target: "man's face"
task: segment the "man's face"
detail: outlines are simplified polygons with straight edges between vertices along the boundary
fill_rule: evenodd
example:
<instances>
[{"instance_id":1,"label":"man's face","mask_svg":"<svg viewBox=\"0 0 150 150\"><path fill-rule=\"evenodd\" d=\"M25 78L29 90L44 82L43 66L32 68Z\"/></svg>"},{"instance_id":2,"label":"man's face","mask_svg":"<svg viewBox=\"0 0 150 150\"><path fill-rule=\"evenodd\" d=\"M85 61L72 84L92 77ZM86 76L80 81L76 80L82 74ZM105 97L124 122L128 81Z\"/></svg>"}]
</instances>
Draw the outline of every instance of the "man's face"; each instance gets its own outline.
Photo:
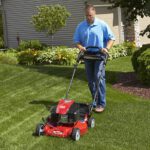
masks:
<instances>
[{"instance_id":1,"label":"man's face","mask_svg":"<svg viewBox=\"0 0 150 150\"><path fill-rule=\"evenodd\" d=\"M85 15L86 15L86 19L89 24L92 24L94 21L96 12L94 11L96 10L90 9L88 10L86 10Z\"/></svg>"}]
</instances>

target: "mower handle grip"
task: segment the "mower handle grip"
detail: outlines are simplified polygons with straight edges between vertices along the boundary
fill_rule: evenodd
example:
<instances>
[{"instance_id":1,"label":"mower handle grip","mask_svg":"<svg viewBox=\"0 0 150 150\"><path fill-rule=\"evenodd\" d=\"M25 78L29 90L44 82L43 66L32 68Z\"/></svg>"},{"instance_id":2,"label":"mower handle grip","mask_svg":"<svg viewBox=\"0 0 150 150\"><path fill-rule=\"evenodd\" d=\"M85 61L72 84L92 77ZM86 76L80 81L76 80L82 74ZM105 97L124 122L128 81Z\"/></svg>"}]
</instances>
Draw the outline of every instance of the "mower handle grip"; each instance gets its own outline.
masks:
<instances>
[{"instance_id":1,"label":"mower handle grip","mask_svg":"<svg viewBox=\"0 0 150 150\"><path fill-rule=\"evenodd\" d=\"M98 53L104 55L105 55L105 59L104 57L103 60L105 63L105 65L109 56L109 53L105 53L105 54L100 50L103 48L96 46L88 46L87 48L86 46L86 51L84 53L88 51L88 49L93 48L94 49L98 49L99 50Z\"/></svg>"},{"instance_id":2,"label":"mower handle grip","mask_svg":"<svg viewBox=\"0 0 150 150\"><path fill-rule=\"evenodd\" d=\"M106 64L107 60L109 56L110 55L106 53L105 55L102 51L101 53L101 48L97 46L88 46L87 48L86 46L86 51L80 51L78 54L77 60L76 60L78 64L80 60L85 58L84 57L85 53L89 50L87 49L94 48L99 50L98 53L106 56L104 57L106 58L102 58L105 64Z\"/></svg>"},{"instance_id":3,"label":"mower handle grip","mask_svg":"<svg viewBox=\"0 0 150 150\"><path fill-rule=\"evenodd\" d=\"M86 51L88 51L88 49L93 48L94 49L98 49L100 51L97 51L101 54L103 54L105 53L101 52L101 49L103 48L96 46L88 46L87 48L86 46ZM106 55L110 56L109 55L109 54L105 54Z\"/></svg>"}]
</instances>

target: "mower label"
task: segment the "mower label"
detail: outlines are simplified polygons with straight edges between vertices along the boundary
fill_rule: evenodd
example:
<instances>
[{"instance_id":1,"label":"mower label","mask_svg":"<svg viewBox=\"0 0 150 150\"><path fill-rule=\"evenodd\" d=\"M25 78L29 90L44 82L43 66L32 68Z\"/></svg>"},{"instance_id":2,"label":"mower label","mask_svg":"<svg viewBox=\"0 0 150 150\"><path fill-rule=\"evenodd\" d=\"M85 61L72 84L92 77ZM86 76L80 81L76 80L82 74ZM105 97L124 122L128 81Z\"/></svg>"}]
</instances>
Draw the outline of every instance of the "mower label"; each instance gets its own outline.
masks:
<instances>
[{"instance_id":1,"label":"mower label","mask_svg":"<svg viewBox=\"0 0 150 150\"><path fill-rule=\"evenodd\" d=\"M62 135L63 133L60 131L53 131L54 134L58 135Z\"/></svg>"}]
</instances>

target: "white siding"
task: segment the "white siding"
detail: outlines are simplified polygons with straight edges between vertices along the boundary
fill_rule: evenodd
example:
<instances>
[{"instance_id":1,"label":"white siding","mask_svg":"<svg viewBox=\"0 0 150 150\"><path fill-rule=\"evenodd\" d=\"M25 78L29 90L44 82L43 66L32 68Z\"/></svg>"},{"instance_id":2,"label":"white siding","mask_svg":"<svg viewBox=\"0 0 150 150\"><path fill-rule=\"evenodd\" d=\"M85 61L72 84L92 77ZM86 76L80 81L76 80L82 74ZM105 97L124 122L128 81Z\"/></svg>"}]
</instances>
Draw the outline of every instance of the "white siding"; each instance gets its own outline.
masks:
<instances>
[{"instance_id":1,"label":"white siding","mask_svg":"<svg viewBox=\"0 0 150 150\"><path fill-rule=\"evenodd\" d=\"M45 43L49 45L51 44L51 38L46 36L46 34L42 32L37 32L35 31L33 26L31 23L31 19L33 14L36 14L37 11L36 6L39 6L43 4L58 4L58 3L66 6L67 10L71 13L71 15L67 22L67 26L55 34L54 38L53 45L65 45L72 46L73 44L73 34L78 23L83 20L84 16L83 9L84 5L84 1L78 0L69 0L71 1L65 0L3 0L3 5L5 17L5 30L7 30L5 33L5 37L7 37L7 46L10 47L17 47L17 42L16 38L18 33L21 39L23 40L38 39L43 43Z\"/></svg>"},{"instance_id":2,"label":"white siding","mask_svg":"<svg viewBox=\"0 0 150 150\"><path fill-rule=\"evenodd\" d=\"M145 17L143 18L139 17L139 22L138 20L139 24L139 29L140 31L146 29L147 25L150 24L150 17ZM146 44L150 43L150 39L146 36L146 33L144 36L140 36L140 43L143 44L141 45Z\"/></svg>"}]
</instances>

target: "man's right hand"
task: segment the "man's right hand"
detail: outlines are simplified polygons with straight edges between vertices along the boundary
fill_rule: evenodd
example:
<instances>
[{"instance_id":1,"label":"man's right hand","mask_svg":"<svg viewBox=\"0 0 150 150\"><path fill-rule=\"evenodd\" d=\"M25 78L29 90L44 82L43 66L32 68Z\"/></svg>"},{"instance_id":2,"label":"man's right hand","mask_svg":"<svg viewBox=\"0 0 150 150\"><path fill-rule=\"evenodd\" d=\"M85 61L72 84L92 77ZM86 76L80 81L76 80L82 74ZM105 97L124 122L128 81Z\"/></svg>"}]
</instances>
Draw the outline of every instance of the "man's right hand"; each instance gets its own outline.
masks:
<instances>
[{"instance_id":1,"label":"man's right hand","mask_svg":"<svg viewBox=\"0 0 150 150\"><path fill-rule=\"evenodd\" d=\"M85 49L87 48L83 47L79 50L83 52L87 50Z\"/></svg>"},{"instance_id":2,"label":"man's right hand","mask_svg":"<svg viewBox=\"0 0 150 150\"><path fill-rule=\"evenodd\" d=\"M82 44L77 44L77 48L81 51L83 52L86 51L86 48L81 45Z\"/></svg>"}]
</instances>

